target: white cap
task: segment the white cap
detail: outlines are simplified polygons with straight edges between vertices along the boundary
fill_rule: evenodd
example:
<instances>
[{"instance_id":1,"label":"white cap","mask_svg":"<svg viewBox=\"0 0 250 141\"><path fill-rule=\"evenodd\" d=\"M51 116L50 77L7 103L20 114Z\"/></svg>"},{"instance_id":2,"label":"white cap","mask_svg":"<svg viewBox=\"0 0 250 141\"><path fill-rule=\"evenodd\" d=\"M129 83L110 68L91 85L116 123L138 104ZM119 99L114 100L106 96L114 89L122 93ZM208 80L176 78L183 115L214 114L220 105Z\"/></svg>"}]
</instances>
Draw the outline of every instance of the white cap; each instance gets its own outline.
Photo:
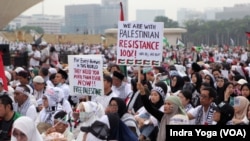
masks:
<instances>
[{"instance_id":1,"label":"white cap","mask_svg":"<svg viewBox=\"0 0 250 141\"><path fill-rule=\"evenodd\" d=\"M18 67L14 70L16 73L20 73L19 72L24 70L24 68L20 67Z\"/></svg>"},{"instance_id":2,"label":"white cap","mask_svg":"<svg viewBox=\"0 0 250 141\"><path fill-rule=\"evenodd\" d=\"M8 81L11 81L11 77L12 79L10 72L6 71L5 70L5 75L8 79Z\"/></svg>"},{"instance_id":3,"label":"white cap","mask_svg":"<svg viewBox=\"0 0 250 141\"><path fill-rule=\"evenodd\" d=\"M248 83L245 79L241 79L237 81L237 85L238 84L242 85Z\"/></svg>"},{"instance_id":4,"label":"white cap","mask_svg":"<svg viewBox=\"0 0 250 141\"><path fill-rule=\"evenodd\" d=\"M55 68L49 68L48 70L50 74L54 74L58 72L57 71Z\"/></svg>"},{"instance_id":5,"label":"white cap","mask_svg":"<svg viewBox=\"0 0 250 141\"><path fill-rule=\"evenodd\" d=\"M33 79L33 82L40 83L44 83L44 81L43 77L39 76L35 76Z\"/></svg>"}]
</instances>

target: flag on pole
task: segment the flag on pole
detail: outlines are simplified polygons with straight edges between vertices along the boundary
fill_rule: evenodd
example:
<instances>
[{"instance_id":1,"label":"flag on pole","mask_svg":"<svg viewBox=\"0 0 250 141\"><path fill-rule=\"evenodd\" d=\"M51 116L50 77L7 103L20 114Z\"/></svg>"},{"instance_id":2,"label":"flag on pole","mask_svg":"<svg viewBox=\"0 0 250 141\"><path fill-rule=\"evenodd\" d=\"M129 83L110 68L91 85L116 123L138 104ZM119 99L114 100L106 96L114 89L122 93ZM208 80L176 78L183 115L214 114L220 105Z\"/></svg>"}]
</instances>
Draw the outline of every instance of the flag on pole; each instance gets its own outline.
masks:
<instances>
[{"instance_id":1,"label":"flag on pole","mask_svg":"<svg viewBox=\"0 0 250 141\"><path fill-rule=\"evenodd\" d=\"M184 48L183 47L185 46L183 42L180 41L180 39L177 39L177 46Z\"/></svg>"},{"instance_id":2,"label":"flag on pole","mask_svg":"<svg viewBox=\"0 0 250 141\"><path fill-rule=\"evenodd\" d=\"M123 8L122 2L120 2L120 21L124 21L124 17Z\"/></svg>"},{"instance_id":3,"label":"flag on pole","mask_svg":"<svg viewBox=\"0 0 250 141\"><path fill-rule=\"evenodd\" d=\"M120 21L124 21L124 17L123 8L122 2L120 2ZM120 65L120 68L125 76L127 77L127 66L123 65Z\"/></svg>"},{"instance_id":4,"label":"flag on pole","mask_svg":"<svg viewBox=\"0 0 250 141\"><path fill-rule=\"evenodd\" d=\"M0 67L1 65L0 70L0 82L2 83L3 87L6 91L8 91L8 87L6 78L5 73L4 67L2 66L4 66L2 57L3 53L4 52L0 51Z\"/></svg>"},{"instance_id":5,"label":"flag on pole","mask_svg":"<svg viewBox=\"0 0 250 141\"><path fill-rule=\"evenodd\" d=\"M235 46L234 40L231 38L230 37L230 42L231 46Z\"/></svg>"},{"instance_id":6,"label":"flag on pole","mask_svg":"<svg viewBox=\"0 0 250 141\"><path fill-rule=\"evenodd\" d=\"M169 43L166 37L163 38L163 43L164 47L169 47Z\"/></svg>"},{"instance_id":7,"label":"flag on pole","mask_svg":"<svg viewBox=\"0 0 250 141\"><path fill-rule=\"evenodd\" d=\"M248 39L247 40L247 44L250 45L250 32L246 32L246 34Z\"/></svg>"}]
</instances>

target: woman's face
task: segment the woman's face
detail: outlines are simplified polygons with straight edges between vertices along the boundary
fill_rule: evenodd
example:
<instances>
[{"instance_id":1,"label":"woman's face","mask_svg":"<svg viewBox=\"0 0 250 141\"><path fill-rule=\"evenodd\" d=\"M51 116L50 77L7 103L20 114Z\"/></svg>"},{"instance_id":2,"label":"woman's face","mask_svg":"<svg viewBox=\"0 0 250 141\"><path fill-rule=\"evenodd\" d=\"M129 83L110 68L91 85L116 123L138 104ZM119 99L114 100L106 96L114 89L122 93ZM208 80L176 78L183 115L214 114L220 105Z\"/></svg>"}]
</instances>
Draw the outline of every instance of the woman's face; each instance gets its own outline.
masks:
<instances>
[{"instance_id":1,"label":"woman's face","mask_svg":"<svg viewBox=\"0 0 250 141\"><path fill-rule=\"evenodd\" d=\"M117 113L118 111L118 105L116 101L114 100L112 100L108 106L109 108L109 112L113 113Z\"/></svg>"},{"instance_id":2,"label":"woman's face","mask_svg":"<svg viewBox=\"0 0 250 141\"><path fill-rule=\"evenodd\" d=\"M229 84L227 88L230 94L232 94L234 91L234 86L231 84Z\"/></svg>"},{"instance_id":3,"label":"woman's face","mask_svg":"<svg viewBox=\"0 0 250 141\"><path fill-rule=\"evenodd\" d=\"M173 77L171 80L171 86L174 87L176 86L177 81L177 77Z\"/></svg>"},{"instance_id":4,"label":"woman's face","mask_svg":"<svg viewBox=\"0 0 250 141\"><path fill-rule=\"evenodd\" d=\"M243 86L243 89L242 87L241 92L242 96L248 97L250 95L250 91L248 87L247 86Z\"/></svg>"},{"instance_id":5,"label":"woman's face","mask_svg":"<svg viewBox=\"0 0 250 141\"><path fill-rule=\"evenodd\" d=\"M21 131L15 128L14 127L13 133L12 133L14 137L15 137L17 141L28 141L28 139L26 135Z\"/></svg>"},{"instance_id":6,"label":"woman's face","mask_svg":"<svg viewBox=\"0 0 250 141\"><path fill-rule=\"evenodd\" d=\"M187 98L183 95L184 94L180 92L178 95L180 99L182 104L184 107L188 104L190 100L186 99Z\"/></svg>"},{"instance_id":7,"label":"woman's face","mask_svg":"<svg viewBox=\"0 0 250 141\"><path fill-rule=\"evenodd\" d=\"M43 105L45 108L49 107L49 105L47 97L44 96L42 99L43 101Z\"/></svg>"},{"instance_id":8,"label":"woman's face","mask_svg":"<svg viewBox=\"0 0 250 141\"><path fill-rule=\"evenodd\" d=\"M209 76L205 76L204 82L208 83L209 84L210 84L210 80L211 81Z\"/></svg>"},{"instance_id":9,"label":"woman's face","mask_svg":"<svg viewBox=\"0 0 250 141\"><path fill-rule=\"evenodd\" d=\"M197 78L195 74L193 74L191 78L192 82L195 84L197 82Z\"/></svg>"},{"instance_id":10,"label":"woman's face","mask_svg":"<svg viewBox=\"0 0 250 141\"><path fill-rule=\"evenodd\" d=\"M220 120L221 114L220 112L216 111L215 111L213 115L213 120L217 122Z\"/></svg>"},{"instance_id":11,"label":"woman's face","mask_svg":"<svg viewBox=\"0 0 250 141\"><path fill-rule=\"evenodd\" d=\"M217 83L216 83L219 88L222 88L224 85L224 80L222 79L217 79Z\"/></svg>"},{"instance_id":12,"label":"woman's face","mask_svg":"<svg viewBox=\"0 0 250 141\"><path fill-rule=\"evenodd\" d=\"M160 96L156 91L152 91L150 95L150 98L151 102L155 104L156 103L160 100Z\"/></svg>"},{"instance_id":13,"label":"woman's face","mask_svg":"<svg viewBox=\"0 0 250 141\"><path fill-rule=\"evenodd\" d=\"M174 106L171 102L167 101L165 101L164 106L164 112L165 114L169 114L173 112L173 106Z\"/></svg>"}]
</instances>

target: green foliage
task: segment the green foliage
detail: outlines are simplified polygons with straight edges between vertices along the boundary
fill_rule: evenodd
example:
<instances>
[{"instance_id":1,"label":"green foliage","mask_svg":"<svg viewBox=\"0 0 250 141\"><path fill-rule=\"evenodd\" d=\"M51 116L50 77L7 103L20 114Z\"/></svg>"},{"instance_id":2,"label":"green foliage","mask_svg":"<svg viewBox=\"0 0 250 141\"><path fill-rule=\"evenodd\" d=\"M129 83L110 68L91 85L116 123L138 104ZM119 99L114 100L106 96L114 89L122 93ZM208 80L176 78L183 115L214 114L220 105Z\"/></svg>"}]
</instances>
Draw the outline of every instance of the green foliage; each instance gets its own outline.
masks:
<instances>
[{"instance_id":1,"label":"green foliage","mask_svg":"<svg viewBox=\"0 0 250 141\"><path fill-rule=\"evenodd\" d=\"M175 28L179 27L178 24L178 22L174 21L173 20L168 18L169 17L161 16L157 16L156 18L155 16L154 22L163 22L164 24L164 28Z\"/></svg>"},{"instance_id":2,"label":"green foliage","mask_svg":"<svg viewBox=\"0 0 250 141\"><path fill-rule=\"evenodd\" d=\"M40 34L43 34L44 32L43 28L36 26L24 26L19 29L26 31L24 32L30 33L30 30L33 30Z\"/></svg>"},{"instance_id":3,"label":"green foliage","mask_svg":"<svg viewBox=\"0 0 250 141\"><path fill-rule=\"evenodd\" d=\"M183 35L184 42L193 42L195 45L206 44L211 46L216 45L221 45L223 44L230 45L230 39L234 40L236 46L237 45L246 46L246 40L247 40L245 32L250 30L250 16L246 16L245 18L241 19L233 19L217 21L205 21L197 19L198 20L192 20L185 22L185 26L188 32Z\"/></svg>"}]
</instances>

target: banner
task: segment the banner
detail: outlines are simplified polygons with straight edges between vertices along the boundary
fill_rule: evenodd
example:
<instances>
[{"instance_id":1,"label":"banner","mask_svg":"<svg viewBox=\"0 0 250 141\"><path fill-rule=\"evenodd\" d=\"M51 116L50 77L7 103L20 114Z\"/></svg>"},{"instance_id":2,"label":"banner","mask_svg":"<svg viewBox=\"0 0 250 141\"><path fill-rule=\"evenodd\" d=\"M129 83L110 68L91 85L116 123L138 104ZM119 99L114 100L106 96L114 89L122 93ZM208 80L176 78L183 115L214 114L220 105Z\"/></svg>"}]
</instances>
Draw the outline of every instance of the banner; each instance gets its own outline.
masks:
<instances>
[{"instance_id":1,"label":"banner","mask_svg":"<svg viewBox=\"0 0 250 141\"><path fill-rule=\"evenodd\" d=\"M99 95L104 95L103 84L103 63L102 56L100 55L68 55L69 69L69 78L70 94L75 96L90 95L90 96L94 95L101 96Z\"/></svg>"},{"instance_id":2,"label":"banner","mask_svg":"<svg viewBox=\"0 0 250 141\"><path fill-rule=\"evenodd\" d=\"M117 48L117 64L120 65L130 65L151 66L160 66L162 60L163 44L163 33L164 27L162 22L137 22L119 21L118 23Z\"/></svg>"}]
</instances>

